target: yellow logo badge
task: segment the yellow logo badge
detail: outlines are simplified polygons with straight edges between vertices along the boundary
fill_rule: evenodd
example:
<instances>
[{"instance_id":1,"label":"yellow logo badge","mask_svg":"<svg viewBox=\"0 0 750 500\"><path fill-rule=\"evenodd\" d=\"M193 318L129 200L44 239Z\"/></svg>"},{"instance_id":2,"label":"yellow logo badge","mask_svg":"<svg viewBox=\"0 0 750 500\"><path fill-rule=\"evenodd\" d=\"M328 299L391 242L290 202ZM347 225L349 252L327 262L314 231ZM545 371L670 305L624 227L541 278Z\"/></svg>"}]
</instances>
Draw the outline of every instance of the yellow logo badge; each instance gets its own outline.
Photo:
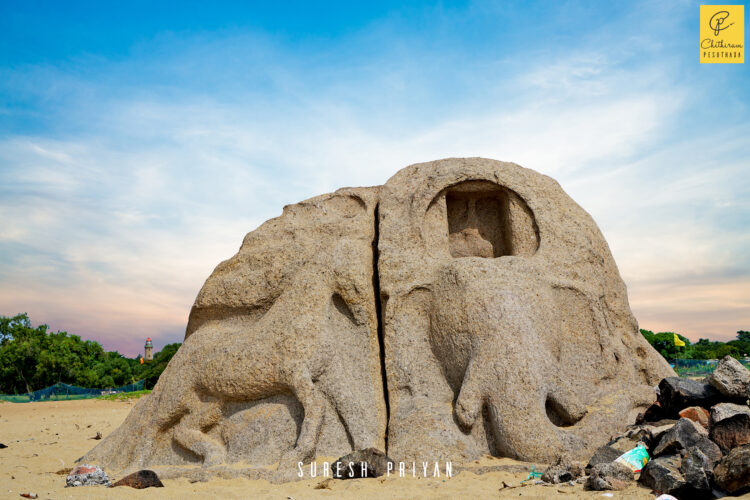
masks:
<instances>
[{"instance_id":1,"label":"yellow logo badge","mask_svg":"<svg viewBox=\"0 0 750 500\"><path fill-rule=\"evenodd\" d=\"M700 5L700 63L744 63L744 5Z\"/></svg>"}]
</instances>

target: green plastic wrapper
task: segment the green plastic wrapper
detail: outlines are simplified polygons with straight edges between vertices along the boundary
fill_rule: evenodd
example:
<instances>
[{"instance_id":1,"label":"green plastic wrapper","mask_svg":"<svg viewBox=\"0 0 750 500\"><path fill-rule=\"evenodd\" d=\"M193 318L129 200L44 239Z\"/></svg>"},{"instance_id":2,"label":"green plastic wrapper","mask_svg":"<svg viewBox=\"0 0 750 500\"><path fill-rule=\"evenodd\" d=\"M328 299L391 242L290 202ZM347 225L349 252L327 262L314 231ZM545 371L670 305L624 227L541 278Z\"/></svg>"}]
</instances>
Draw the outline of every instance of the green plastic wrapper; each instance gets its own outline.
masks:
<instances>
[{"instance_id":1,"label":"green plastic wrapper","mask_svg":"<svg viewBox=\"0 0 750 500\"><path fill-rule=\"evenodd\" d=\"M629 467L635 473L640 471L650 459L650 457L644 445L640 444L639 445L617 458L615 461L623 464Z\"/></svg>"}]
</instances>

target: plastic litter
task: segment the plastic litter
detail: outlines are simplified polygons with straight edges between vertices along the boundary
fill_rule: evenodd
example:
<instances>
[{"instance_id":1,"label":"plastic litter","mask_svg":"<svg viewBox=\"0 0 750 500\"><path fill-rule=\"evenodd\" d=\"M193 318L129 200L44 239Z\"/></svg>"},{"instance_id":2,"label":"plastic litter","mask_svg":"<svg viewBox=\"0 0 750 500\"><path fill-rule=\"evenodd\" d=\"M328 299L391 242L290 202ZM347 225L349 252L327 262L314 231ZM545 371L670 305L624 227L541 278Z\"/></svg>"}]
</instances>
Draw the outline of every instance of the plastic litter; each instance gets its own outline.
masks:
<instances>
[{"instance_id":1,"label":"plastic litter","mask_svg":"<svg viewBox=\"0 0 750 500\"><path fill-rule=\"evenodd\" d=\"M542 472L540 472L536 471L535 466L536 465L532 465L532 469L530 473L524 481L540 478L542 476Z\"/></svg>"},{"instance_id":2,"label":"plastic litter","mask_svg":"<svg viewBox=\"0 0 750 500\"><path fill-rule=\"evenodd\" d=\"M654 500L678 500L677 498L671 495L667 494L663 494L659 496Z\"/></svg>"},{"instance_id":3,"label":"plastic litter","mask_svg":"<svg viewBox=\"0 0 750 500\"><path fill-rule=\"evenodd\" d=\"M648 452L645 446L639 443L636 447L618 457L615 461L623 464L630 468L634 472L640 472L643 467L647 464L650 459Z\"/></svg>"}]
</instances>

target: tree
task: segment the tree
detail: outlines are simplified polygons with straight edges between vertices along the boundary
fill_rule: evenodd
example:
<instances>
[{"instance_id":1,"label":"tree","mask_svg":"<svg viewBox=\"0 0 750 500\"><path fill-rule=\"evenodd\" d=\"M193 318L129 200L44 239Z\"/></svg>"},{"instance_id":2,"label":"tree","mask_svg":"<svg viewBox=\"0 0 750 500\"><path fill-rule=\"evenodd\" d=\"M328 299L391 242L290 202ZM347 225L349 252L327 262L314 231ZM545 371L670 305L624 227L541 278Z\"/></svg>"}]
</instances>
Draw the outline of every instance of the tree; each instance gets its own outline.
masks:
<instances>
[{"instance_id":1,"label":"tree","mask_svg":"<svg viewBox=\"0 0 750 500\"><path fill-rule=\"evenodd\" d=\"M671 332L665 332L655 333L649 330L640 329L641 333L652 346L667 360L689 357L691 350L690 340L682 335ZM675 335L685 343L685 346L676 346L674 342Z\"/></svg>"},{"instance_id":2,"label":"tree","mask_svg":"<svg viewBox=\"0 0 750 500\"><path fill-rule=\"evenodd\" d=\"M31 325L27 313L22 313L12 317L8 317L0 316L0 346L3 346L14 338L14 334L17 335L21 332L31 328Z\"/></svg>"},{"instance_id":3,"label":"tree","mask_svg":"<svg viewBox=\"0 0 750 500\"><path fill-rule=\"evenodd\" d=\"M137 358L130 359L117 352L106 352L98 342L86 340L66 332L48 332L47 324L32 328L28 315L24 313L11 317L0 317L0 392L13 394L31 392L61 382L88 388L108 388L131 384L146 377L146 387L153 387L169 361L181 344L170 344L154 356L154 362L141 366Z\"/></svg>"}]
</instances>

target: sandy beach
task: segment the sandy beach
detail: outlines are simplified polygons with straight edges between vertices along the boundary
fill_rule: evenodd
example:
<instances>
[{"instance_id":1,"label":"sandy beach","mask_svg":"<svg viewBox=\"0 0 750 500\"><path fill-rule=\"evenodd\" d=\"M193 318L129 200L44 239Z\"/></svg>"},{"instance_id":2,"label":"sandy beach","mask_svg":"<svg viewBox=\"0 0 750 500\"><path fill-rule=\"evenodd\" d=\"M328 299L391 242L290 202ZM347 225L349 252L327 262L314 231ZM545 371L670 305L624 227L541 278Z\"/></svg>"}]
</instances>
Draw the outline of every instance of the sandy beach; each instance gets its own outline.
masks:
<instances>
[{"instance_id":1,"label":"sandy beach","mask_svg":"<svg viewBox=\"0 0 750 500\"><path fill-rule=\"evenodd\" d=\"M326 488L315 489L324 481L320 478L303 480L285 484L272 484L263 480L234 479L192 483L186 479L163 480L165 487L137 490L125 487L112 488L96 487L65 488L65 474L75 465L74 461L97 443L92 438L99 431L104 437L120 424L135 404L131 401L123 402L96 400L31 403L26 404L0 403L0 442L9 447L0 450L0 498L20 498L21 493L37 493L40 499L77 498L85 499L114 498L268 498L301 500L311 498L376 498L380 499L431 498L606 498L602 492L584 491L582 485L566 486L519 485L533 465L512 460L487 457L473 463L472 467L494 467L500 470L478 474L462 470L451 478L382 478L328 481ZM613 498L653 499L654 495L645 487L633 486L623 492L613 492ZM113 481L120 478L109 476Z\"/></svg>"}]
</instances>

